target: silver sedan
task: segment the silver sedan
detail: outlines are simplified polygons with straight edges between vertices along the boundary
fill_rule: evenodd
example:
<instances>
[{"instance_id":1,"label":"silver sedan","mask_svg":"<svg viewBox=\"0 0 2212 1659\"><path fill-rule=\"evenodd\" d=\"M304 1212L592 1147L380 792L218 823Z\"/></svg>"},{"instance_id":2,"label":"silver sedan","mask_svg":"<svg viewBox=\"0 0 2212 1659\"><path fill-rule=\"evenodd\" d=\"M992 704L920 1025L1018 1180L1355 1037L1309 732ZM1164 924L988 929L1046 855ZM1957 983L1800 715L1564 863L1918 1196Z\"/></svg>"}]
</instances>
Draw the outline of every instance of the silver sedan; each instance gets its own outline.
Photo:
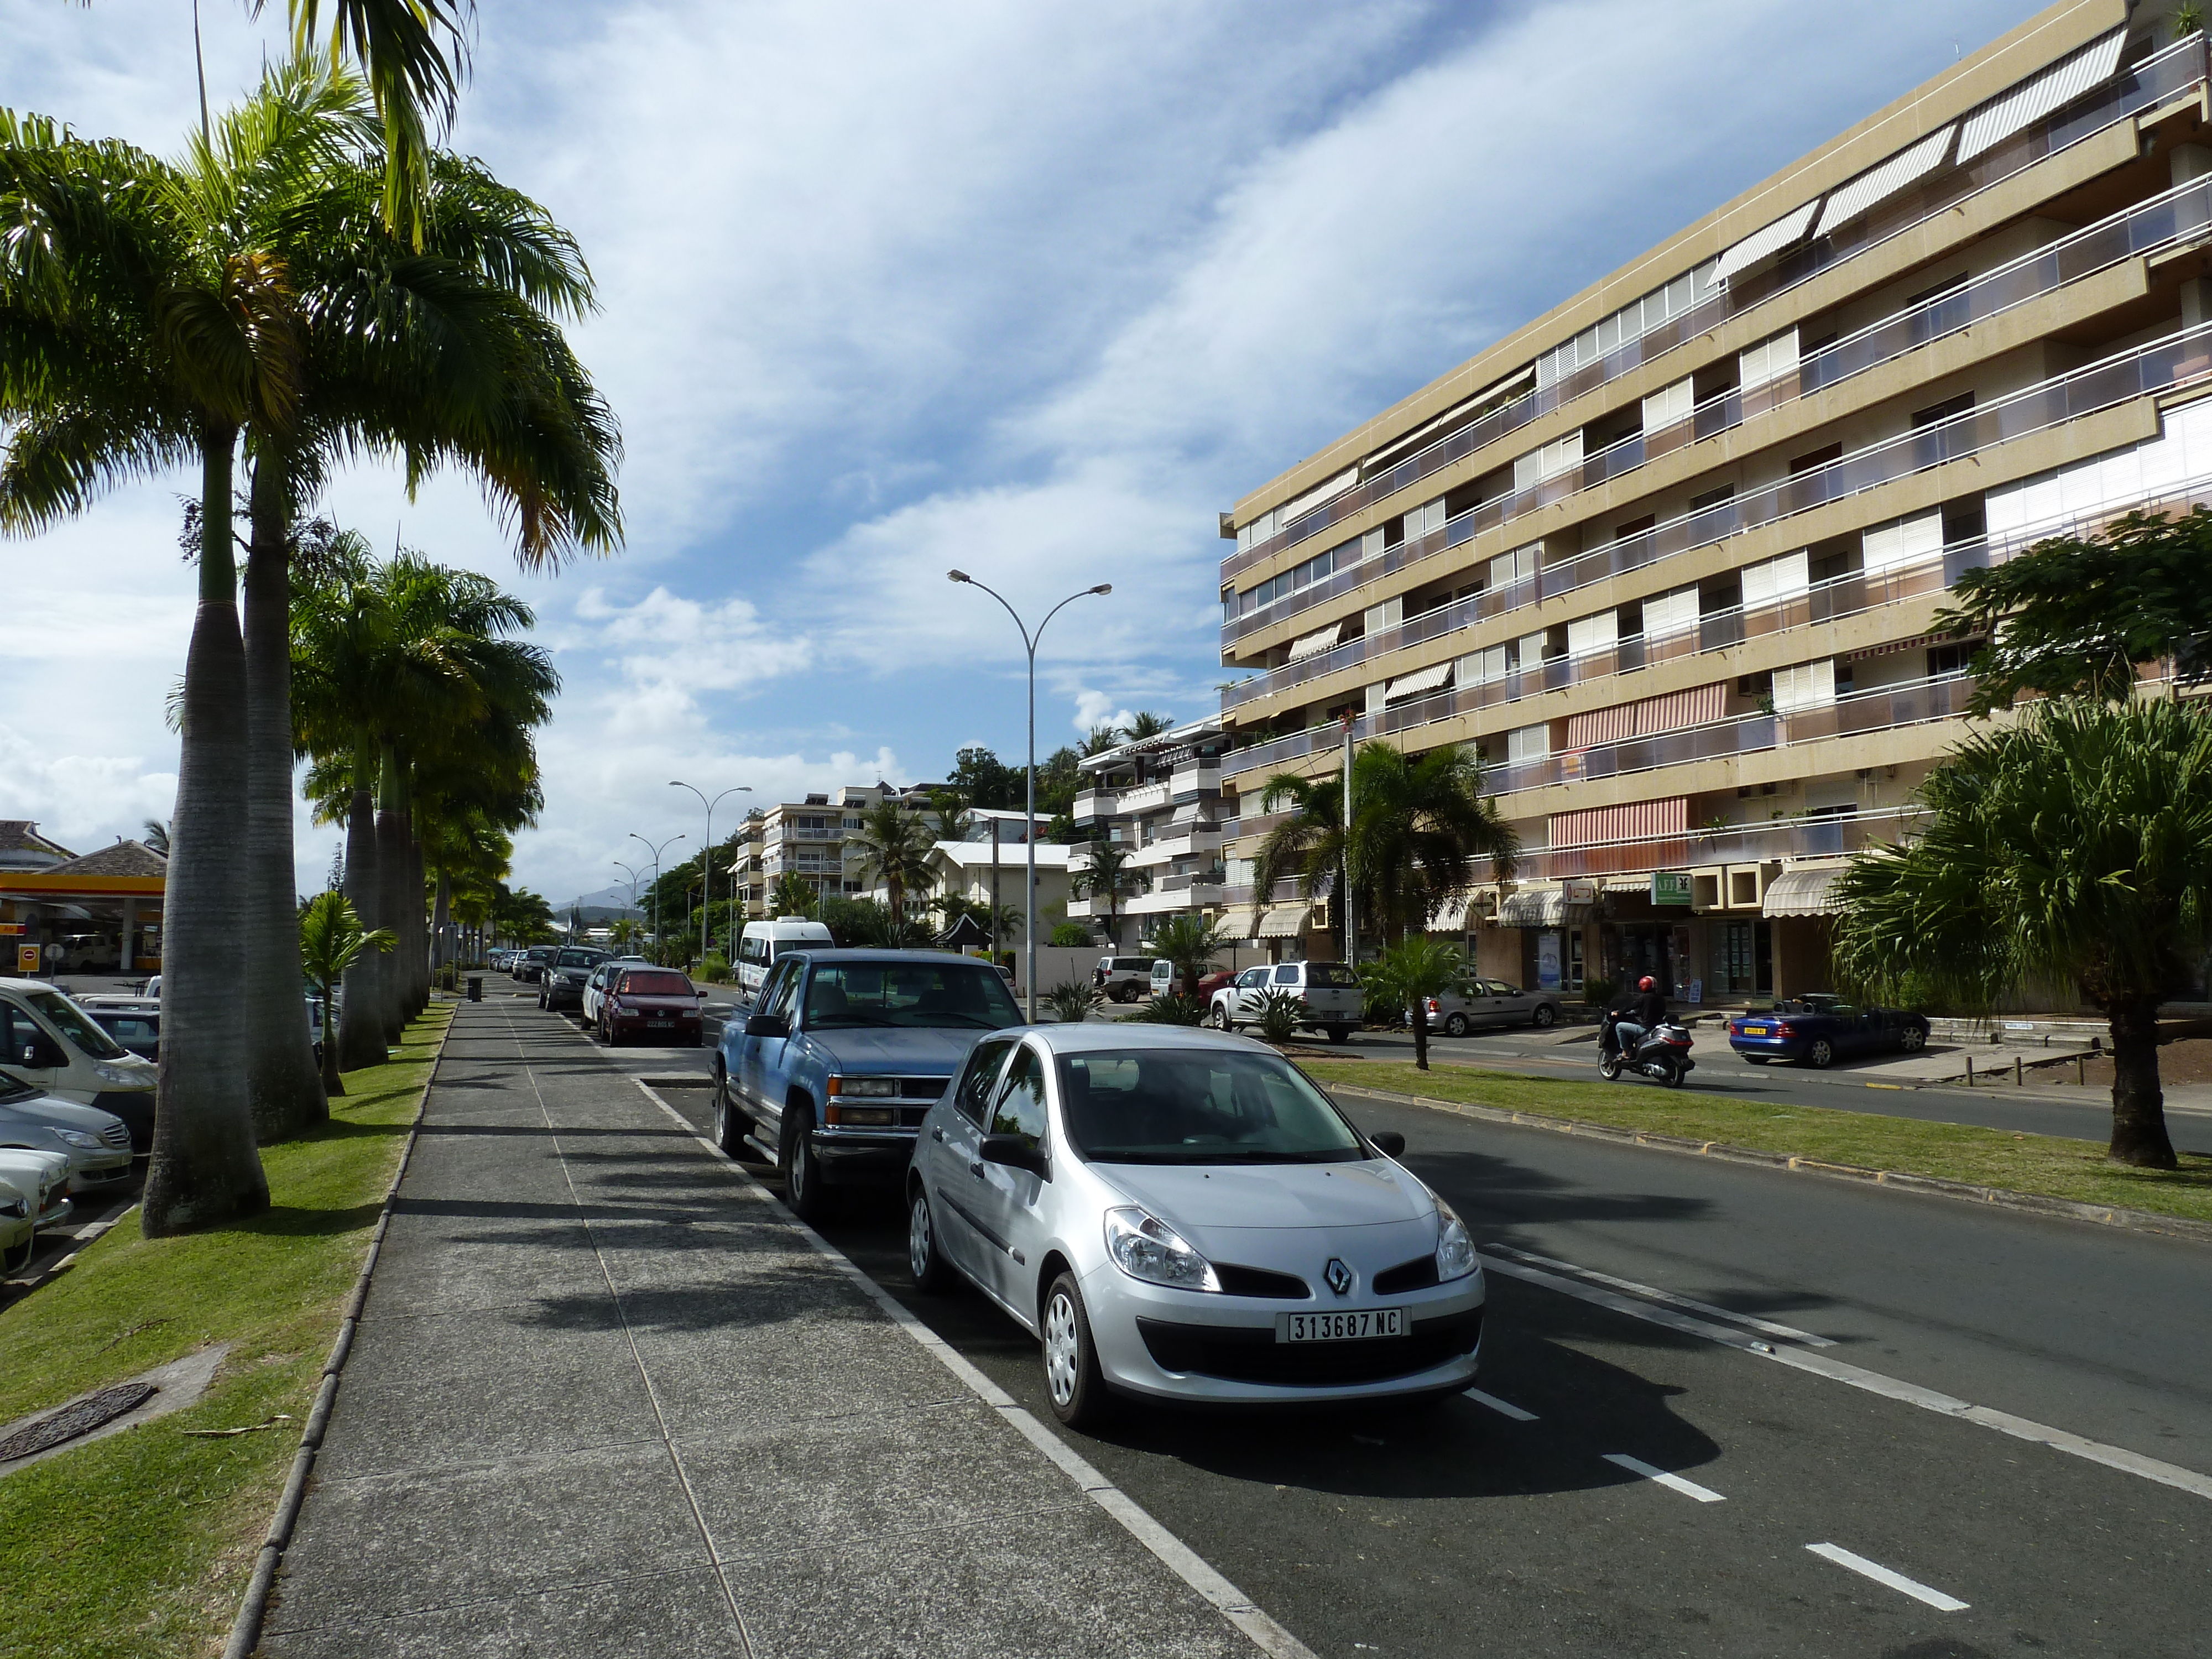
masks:
<instances>
[{"instance_id":1,"label":"silver sedan","mask_svg":"<svg viewBox=\"0 0 2212 1659\"><path fill-rule=\"evenodd\" d=\"M1458 1218L1395 1159L1401 1137L1363 1135L1312 1082L1268 1047L1238 1036L1172 1027L1074 1024L1000 1031L979 1041L951 1087L926 1116L907 1182L910 1268L924 1291L966 1277L1040 1341L1054 1413L1074 1427L1093 1425L1118 1396L1200 1402L1281 1402L1440 1395L1468 1388L1476 1373L1486 1287L1470 1238Z\"/></svg>"}]
</instances>

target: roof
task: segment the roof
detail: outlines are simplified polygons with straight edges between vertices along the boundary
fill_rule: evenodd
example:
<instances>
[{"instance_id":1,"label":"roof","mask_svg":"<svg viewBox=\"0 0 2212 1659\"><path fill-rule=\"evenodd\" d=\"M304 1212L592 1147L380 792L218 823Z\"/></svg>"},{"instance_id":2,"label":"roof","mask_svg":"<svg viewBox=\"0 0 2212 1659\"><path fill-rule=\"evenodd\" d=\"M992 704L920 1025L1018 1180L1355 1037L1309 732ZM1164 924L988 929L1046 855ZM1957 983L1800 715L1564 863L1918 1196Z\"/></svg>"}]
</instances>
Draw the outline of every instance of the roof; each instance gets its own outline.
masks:
<instances>
[{"instance_id":1,"label":"roof","mask_svg":"<svg viewBox=\"0 0 2212 1659\"><path fill-rule=\"evenodd\" d=\"M1084 1022L1054 1024L1018 1028L1057 1054L1139 1049L1218 1049L1225 1047L1279 1057L1276 1050L1256 1040L1203 1028L1140 1024Z\"/></svg>"},{"instance_id":2,"label":"roof","mask_svg":"<svg viewBox=\"0 0 2212 1659\"><path fill-rule=\"evenodd\" d=\"M981 960L954 952L932 949L902 949L885 947L834 947L820 949L805 949L785 952L778 960L789 957L802 957L812 962L842 963L909 962L921 960L988 968Z\"/></svg>"},{"instance_id":3,"label":"roof","mask_svg":"<svg viewBox=\"0 0 2212 1659\"><path fill-rule=\"evenodd\" d=\"M1099 771L1134 757L1182 747L1206 737L1221 734L1224 729L1224 717L1217 714L1144 738L1135 740L1079 760L1078 769L1084 772Z\"/></svg>"},{"instance_id":4,"label":"roof","mask_svg":"<svg viewBox=\"0 0 2212 1659\"><path fill-rule=\"evenodd\" d=\"M0 819L0 853L28 851L49 854L63 860L72 856L70 849L39 834L37 821Z\"/></svg>"},{"instance_id":5,"label":"roof","mask_svg":"<svg viewBox=\"0 0 2212 1659\"><path fill-rule=\"evenodd\" d=\"M57 866L44 873L54 875L80 875L165 878L169 860L137 840L125 840Z\"/></svg>"}]
</instances>

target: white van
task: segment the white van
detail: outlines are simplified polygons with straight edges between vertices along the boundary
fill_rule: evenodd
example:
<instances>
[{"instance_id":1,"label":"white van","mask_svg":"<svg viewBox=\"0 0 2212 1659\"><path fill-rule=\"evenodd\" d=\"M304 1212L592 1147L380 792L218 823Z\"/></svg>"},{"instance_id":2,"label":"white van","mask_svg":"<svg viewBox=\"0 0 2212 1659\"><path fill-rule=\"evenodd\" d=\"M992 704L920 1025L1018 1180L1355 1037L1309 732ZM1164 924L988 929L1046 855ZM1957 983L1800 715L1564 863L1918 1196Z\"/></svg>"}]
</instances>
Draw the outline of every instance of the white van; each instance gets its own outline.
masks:
<instances>
[{"instance_id":1,"label":"white van","mask_svg":"<svg viewBox=\"0 0 2212 1659\"><path fill-rule=\"evenodd\" d=\"M780 955L796 949L834 947L834 938L825 924L801 917L787 916L745 923L739 942L736 969L739 999L750 1004L756 997L769 968Z\"/></svg>"},{"instance_id":2,"label":"white van","mask_svg":"<svg viewBox=\"0 0 2212 1659\"><path fill-rule=\"evenodd\" d=\"M135 1150L150 1150L157 1066L118 1046L80 1006L50 984L25 979L0 979L0 1077L44 1092L63 1101L112 1114L128 1124Z\"/></svg>"}]
</instances>

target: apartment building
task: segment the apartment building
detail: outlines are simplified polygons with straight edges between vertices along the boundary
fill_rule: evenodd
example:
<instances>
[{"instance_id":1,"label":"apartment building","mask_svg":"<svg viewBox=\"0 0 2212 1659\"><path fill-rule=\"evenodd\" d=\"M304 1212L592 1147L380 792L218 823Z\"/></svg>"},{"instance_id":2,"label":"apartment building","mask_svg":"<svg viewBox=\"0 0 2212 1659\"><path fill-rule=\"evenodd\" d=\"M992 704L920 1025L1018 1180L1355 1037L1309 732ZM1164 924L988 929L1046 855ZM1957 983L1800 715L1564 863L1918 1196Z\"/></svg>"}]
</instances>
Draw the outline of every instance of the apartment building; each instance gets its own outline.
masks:
<instances>
[{"instance_id":1,"label":"apartment building","mask_svg":"<svg viewBox=\"0 0 2212 1659\"><path fill-rule=\"evenodd\" d=\"M896 787L880 782L807 795L802 801L772 805L747 817L731 874L743 898L747 917L759 920L770 915L769 899L780 878L795 873L817 896L883 896L883 890L863 881L846 845L849 838L864 829L866 811L887 799L897 800L921 816L940 837L944 828L929 801L927 786ZM1006 870L1018 872L1023 865L1025 815L1017 811L971 809L965 839L981 845L997 840ZM1021 878L1015 874L1012 892L1018 902ZM1048 823L1042 817L1034 822L1040 836ZM948 869L961 864L960 856L949 855Z\"/></svg>"},{"instance_id":2,"label":"apartment building","mask_svg":"<svg viewBox=\"0 0 2212 1659\"><path fill-rule=\"evenodd\" d=\"M1933 619L1958 575L2057 533L2091 531L2128 509L2212 501L2212 112L2204 36L2176 37L2173 4L2071 0L2052 7L1297 465L1223 514L1223 663L1224 904L1297 950L1333 956L1340 944L1293 891L1253 892L1251 858L1269 826L1259 794L1270 775L1338 766L1344 739L1479 749L1496 804L1526 848L1514 875L1431 917L1435 930L1463 934L1483 971L1547 987L1653 973L1674 995L1712 1002L1815 988L1824 977L1828 879L1853 850L1911 831L1913 790L1960 734L1973 645L1938 635Z\"/></svg>"},{"instance_id":3,"label":"apartment building","mask_svg":"<svg viewBox=\"0 0 2212 1659\"><path fill-rule=\"evenodd\" d=\"M1069 919L1087 921L1112 952L1137 951L1163 917L1180 913L1212 914L1226 899L1222 817L1223 754L1231 740L1224 718L1211 717L1085 758L1079 764L1087 785L1076 797L1073 811L1077 842L1069 871L1079 884L1087 881L1097 861L1094 848L1105 845L1120 850L1131 891L1111 896L1097 890L1068 902ZM1231 916L1230 932L1237 934L1240 919Z\"/></svg>"}]
</instances>

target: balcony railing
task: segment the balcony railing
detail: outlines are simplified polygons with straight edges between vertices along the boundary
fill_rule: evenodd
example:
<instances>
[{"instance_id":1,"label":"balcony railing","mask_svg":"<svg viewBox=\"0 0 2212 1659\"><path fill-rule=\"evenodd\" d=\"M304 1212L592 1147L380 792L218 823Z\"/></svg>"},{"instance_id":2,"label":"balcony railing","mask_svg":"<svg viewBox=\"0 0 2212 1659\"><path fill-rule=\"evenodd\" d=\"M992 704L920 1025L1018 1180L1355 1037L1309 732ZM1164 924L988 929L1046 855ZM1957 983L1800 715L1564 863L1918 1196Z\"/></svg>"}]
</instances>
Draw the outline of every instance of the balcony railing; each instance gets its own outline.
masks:
<instances>
[{"instance_id":1,"label":"balcony railing","mask_svg":"<svg viewBox=\"0 0 2212 1659\"><path fill-rule=\"evenodd\" d=\"M1873 246L1936 216L2027 167L2131 116L2165 103L2206 76L2205 40L2194 35L2119 74L2096 94L2023 131L1967 167L1949 169L1838 231L1783 258L1766 276L1732 283L1700 305L1550 385L1529 392L1305 514L1277 534L1222 561L1221 584L1287 548L1309 539L1543 416Z\"/></svg>"},{"instance_id":2,"label":"balcony railing","mask_svg":"<svg viewBox=\"0 0 2212 1659\"><path fill-rule=\"evenodd\" d=\"M1856 814L1792 818L1769 823L1621 840L1574 848L1528 849L1517 859L1514 873L1516 880L1541 880L1839 855L1900 839L1925 818L1918 809L1903 808Z\"/></svg>"}]
</instances>

